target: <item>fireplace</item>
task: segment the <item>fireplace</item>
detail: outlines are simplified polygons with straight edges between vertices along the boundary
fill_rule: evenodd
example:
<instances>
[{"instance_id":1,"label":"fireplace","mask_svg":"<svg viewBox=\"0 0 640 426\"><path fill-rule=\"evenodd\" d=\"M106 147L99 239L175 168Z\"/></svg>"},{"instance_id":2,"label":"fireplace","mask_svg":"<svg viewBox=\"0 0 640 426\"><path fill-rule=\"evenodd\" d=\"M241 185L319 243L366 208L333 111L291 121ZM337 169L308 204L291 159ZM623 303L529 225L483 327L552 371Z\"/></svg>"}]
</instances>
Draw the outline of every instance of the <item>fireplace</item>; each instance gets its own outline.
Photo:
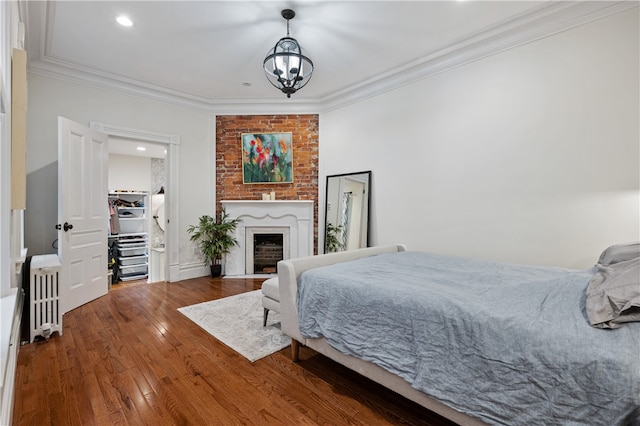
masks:
<instances>
[{"instance_id":1,"label":"fireplace","mask_svg":"<svg viewBox=\"0 0 640 426\"><path fill-rule=\"evenodd\" d=\"M240 223L236 230L234 235L238 243L227 255L225 261L225 276L235 276L276 273L272 269L276 266L259 264L257 271L255 265L255 236L261 239L264 234L282 234L282 259L296 258L313 255L314 218L313 211L313 201L307 200L225 200L220 202L230 217L240 219Z\"/></svg>"},{"instance_id":2,"label":"fireplace","mask_svg":"<svg viewBox=\"0 0 640 426\"><path fill-rule=\"evenodd\" d=\"M277 261L290 258L290 235L288 227L245 227L245 274L273 274L277 272Z\"/></svg>"},{"instance_id":3,"label":"fireplace","mask_svg":"<svg viewBox=\"0 0 640 426\"><path fill-rule=\"evenodd\" d=\"M283 259L283 239L282 234L255 234L253 240L253 273L258 274L268 274L277 272L277 262Z\"/></svg>"}]
</instances>

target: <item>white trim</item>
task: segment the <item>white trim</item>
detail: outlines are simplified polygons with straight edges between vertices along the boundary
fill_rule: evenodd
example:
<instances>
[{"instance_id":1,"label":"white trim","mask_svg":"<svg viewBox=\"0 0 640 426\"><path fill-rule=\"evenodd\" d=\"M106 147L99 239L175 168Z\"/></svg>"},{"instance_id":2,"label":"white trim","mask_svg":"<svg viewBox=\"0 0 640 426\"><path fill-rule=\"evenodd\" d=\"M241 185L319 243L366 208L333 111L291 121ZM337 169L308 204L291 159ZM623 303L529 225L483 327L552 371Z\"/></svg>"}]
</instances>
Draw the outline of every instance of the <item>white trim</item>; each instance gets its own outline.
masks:
<instances>
[{"instance_id":1,"label":"white trim","mask_svg":"<svg viewBox=\"0 0 640 426\"><path fill-rule=\"evenodd\" d=\"M314 204L312 200L221 200L220 202L230 217L240 219L240 222L234 234L235 239L243 246L246 240L246 229L254 227L288 227L290 236L289 253L290 258L304 257L313 255L314 230L313 215L313 208ZM246 253L244 247L234 246L224 259L225 274L231 276L246 275Z\"/></svg>"},{"instance_id":2,"label":"white trim","mask_svg":"<svg viewBox=\"0 0 640 426\"><path fill-rule=\"evenodd\" d=\"M0 425L11 424L13 412L16 370L20 339L20 329L24 294L21 288L21 267L26 251L23 247L23 230L22 211L11 210L11 110L12 82L11 71L12 67L11 56L12 49L15 45L12 41L12 34L20 22L19 2L11 2L0 2L0 234L2 238L0 244Z\"/></svg>"},{"instance_id":3,"label":"white trim","mask_svg":"<svg viewBox=\"0 0 640 426\"><path fill-rule=\"evenodd\" d=\"M11 245L14 233L12 229L12 212L10 203L11 191L11 130L10 128L11 118L10 114L0 114L0 186L2 189L0 192L0 233L3 237L0 241L0 297L7 296L15 280L12 276L12 271L13 259L11 251Z\"/></svg>"},{"instance_id":4,"label":"white trim","mask_svg":"<svg viewBox=\"0 0 640 426\"><path fill-rule=\"evenodd\" d=\"M282 260L290 259L290 242L291 226L247 226L245 229L245 240L240 249L245 251L245 274L250 275L255 275L254 254L254 236L257 235L271 234L282 235L283 246L282 255L283 255Z\"/></svg>"},{"instance_id":5,"label":"white trim","mask_svg":"<svg viewBox=\"0 0 640 426\"><path fill-rule=\"evenodd\" d=\"M180 144L180 135L161 133L112 125L91 121L90 126L95 129L110 136L115 136L132 139L136 139L150 142L154 142L166 144Z\"/></svg>"},{"instance_id":6,"label":"white trim","mask_svg":"<svg viewBox=\"0 0 640 426\"><path fill-rule=\"evenodd\" d=\"M20 341L21 320L24 301L22 289L13 288L11 294L0 298L0 327L2 328L0 332L0 359L3 363L0 366L0 424L5 425L11 424L14 403L15 381L17 363Z\"/></svg>"},{"instance_id":7,"label":"white trim","mask_svg":"<svg viewBox=\"0 0 640 426\"><path fill-rule=\"evenodd\" d=\"M10 107L4 105L9 105L9 96L5 88L4 79L5 81L5 71L0 68L0 114L4 114L10 110Z\"/></svg>"},{"instance_id":8,"label":"white trim","mask_svg":"<svg viewBox=\"0 0 640 426\"><path fill-rule=\"evenodd\" d=\"M179 265L178 273L180 278L180 280L184 280L201 277L210 275L210 269L207 265L202 262L192 262Z\"/></svg>"},{"instance_id":9,"label":"white trim","mask_svg":"<svg viewBox=\"0 0 640 426\"><path fill-rule=\"evenodd\" d=\"M166 260L166 268L168 268L168 276L165 270L165 276L168 282L172 282L179 281L183 279L180 273L180 253L177 247L179 247L180 214L179 210L180 202L179 179L180 173L179 167L180 161L179 136L173 135L178 138L178 143L170 144L168 148L166 163L167 167L167 191L171 199L170 203L167 205L165 200L165 211L167 223L171 225L167 229L165 236Z\"/></svg>"},{"instance_id":10,"label":"white trim","mask_svg":"<svg viewBox=\"0 0 640 426\"><path fill-rule=\"evenodd\" d=\"M167 170L167 186L165 202L165 217L168 224L165 233L166 262L164 275L169 282L181 280L180 261L180 253L177 249L179 241L179 178L180 174L179 167L179 150L181 139L179 135L162 133L124 127L116 125L90 121L90 127L108 135L131 139L166 144L167 148L166 166Z\"/></svg>"},{"instance_id":11,"label":"white trim","mask_svg":"<svg viewBox=\"0 0 640 426\"><path fill-rule=\"evenodd\" d=\"M278 275L274 273L275 274L257 274L241 275L231 276L225 275L221 278L226 279L263 279L265 280L271 278L277 278Z\"/></svg>"}]
</instances>

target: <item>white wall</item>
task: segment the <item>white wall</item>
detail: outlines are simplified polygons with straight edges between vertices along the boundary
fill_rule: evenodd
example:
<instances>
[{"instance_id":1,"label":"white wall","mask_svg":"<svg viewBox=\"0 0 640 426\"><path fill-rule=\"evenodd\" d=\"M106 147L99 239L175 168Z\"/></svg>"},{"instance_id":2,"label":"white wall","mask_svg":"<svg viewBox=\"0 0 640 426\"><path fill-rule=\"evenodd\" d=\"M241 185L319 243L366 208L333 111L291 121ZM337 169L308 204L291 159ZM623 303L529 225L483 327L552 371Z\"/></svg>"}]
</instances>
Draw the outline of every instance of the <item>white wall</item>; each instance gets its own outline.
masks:
<instances>
[{"instance_id":1,"label":"white wall","mask_svg":"<svg viewBox=\"0 0 640 426\"><path fill-rule=\"evenodd\" d=\"M25 240L33 240L33 230L41 226L43 232L54 231L52 236L47 236L42 243L50 246L50 240L55 239L56 207L50 202L30 209L29 200L52 199L48 194L57 190L54 182L45 188L40 175L51 177L51 167L56 168L57 156L57 116L63 116L87 126L92 121L154 132L179 135L181 139L179 161L179 181L178 200L180 208L179 250L180 254L179 264L182 270L199 267L202 263L195 252L186 233L187 226L196 223L199 215L213 213L215 194L211 186L213 179L213 151L214 125L213 116L203 112L147 100L110 91L74 84L46 77L28 74L29 91L27 125L27 172L33 179L28 179L27 193L29 197L25 217Z\"/></svg>"},{"instance_id":2,"label":"white wall","mask_svg":"<svg viewBox=\"0 0 640 426\"><path fill-rule=\"evenodd\" d=\"M325 182L325 175L372 169L373 173L372 195L372 240L374 244L405 243L413 249L519 263L548 264L579 268L592 266L600 252L610 244L640 239L639 66L638 9L627 12L472 63L358 103L320 116L320 182Z\"/></svg>"},{"instance_id":3,"label":"white wall","mask_svg":"<svg viewBox=\"0 0 640 426\"><path fill-rule=\"evenodd\" d=\"M151 158L114 154L109 154L108 171L108 186L109 190L131 190L145 192L151 192L152 179L151 166Z\"/></svg>"},{"instance_id":4,"label":"white wall","mask_svg":"<svg viewBox=\"0 0 640 426\"><path fill-rule=\"evenodd\" d=\"M0 242L0 298L10 295L12 281L14 281L12 268L15 256L11 251L12 231L11 224L12 213L11 206L11 180L12 176L11 159L11 74L11 49L16 46L11 42L12 32L17 23L14 23L14 10L17 10L17 4L13 2L2 2L0 6L0 111L4 111L0 115L0 232L3 237ZM4 373L4 358L0 364L0 373ZM3 386L4 374L0 378L0 386ZM4 335L4 328L0 329L3 334L0 338ZM0 350L4 352L4 345ZM8 345L8 336L6 340Z\"/></svg>"}]
</instances>

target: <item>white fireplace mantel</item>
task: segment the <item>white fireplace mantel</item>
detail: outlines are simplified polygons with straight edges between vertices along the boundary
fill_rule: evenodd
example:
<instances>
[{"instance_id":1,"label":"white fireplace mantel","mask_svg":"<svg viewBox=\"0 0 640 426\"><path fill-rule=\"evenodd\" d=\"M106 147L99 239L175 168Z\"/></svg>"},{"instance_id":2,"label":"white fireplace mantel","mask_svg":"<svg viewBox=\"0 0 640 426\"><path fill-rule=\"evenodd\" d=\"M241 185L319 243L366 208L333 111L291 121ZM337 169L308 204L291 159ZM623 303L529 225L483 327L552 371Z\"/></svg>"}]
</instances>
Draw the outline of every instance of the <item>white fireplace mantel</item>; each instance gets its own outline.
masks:
<instances>
[{"instance_id":1,"label":"white fireplace mantel","mask_svg":"<svg viewBox=\"0 0 640 426\"><path fill-rule=\"evenodd\" d=\"M234 235L239 244L227 254L225 262L225 275L230 276L246 275L246 228L258 228L289 227L289 258L295 258L313 255L313 230L314 224L313 201L309 200L222 200L221 204L231 218L240 218L240 223Z\"/></svg>"}]
</instances>

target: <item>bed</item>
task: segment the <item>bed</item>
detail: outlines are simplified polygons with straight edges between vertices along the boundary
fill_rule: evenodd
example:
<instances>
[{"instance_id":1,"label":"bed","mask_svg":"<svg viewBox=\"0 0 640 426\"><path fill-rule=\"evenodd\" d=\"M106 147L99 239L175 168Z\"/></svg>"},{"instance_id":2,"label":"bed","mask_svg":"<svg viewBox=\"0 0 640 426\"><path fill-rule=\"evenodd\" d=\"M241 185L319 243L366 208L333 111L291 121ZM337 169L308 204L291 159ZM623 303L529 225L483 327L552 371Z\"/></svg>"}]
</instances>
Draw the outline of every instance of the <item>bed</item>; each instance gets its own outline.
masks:
<instances>
[{"instance_id":1,"label":"bed","mask_svg":"<svg viewBox=\"0 0 640 426\"><path fill-rule=\"evenodd\" d=\"M640 322L640 269L635 269L640 261L640 245L624 246L623 262L608 263L605 250L594 268L582 270L497 263L406 250L401 244L281 261L278 266L283 332L293 338L292 355L295 361L301 343L461 425L497 424L502 425L640 425ZM624 276L632 294L628 300L621 300L619 282L613 289L607 288L620 265L625 265Z\"/></svg>"}]
</instances>

